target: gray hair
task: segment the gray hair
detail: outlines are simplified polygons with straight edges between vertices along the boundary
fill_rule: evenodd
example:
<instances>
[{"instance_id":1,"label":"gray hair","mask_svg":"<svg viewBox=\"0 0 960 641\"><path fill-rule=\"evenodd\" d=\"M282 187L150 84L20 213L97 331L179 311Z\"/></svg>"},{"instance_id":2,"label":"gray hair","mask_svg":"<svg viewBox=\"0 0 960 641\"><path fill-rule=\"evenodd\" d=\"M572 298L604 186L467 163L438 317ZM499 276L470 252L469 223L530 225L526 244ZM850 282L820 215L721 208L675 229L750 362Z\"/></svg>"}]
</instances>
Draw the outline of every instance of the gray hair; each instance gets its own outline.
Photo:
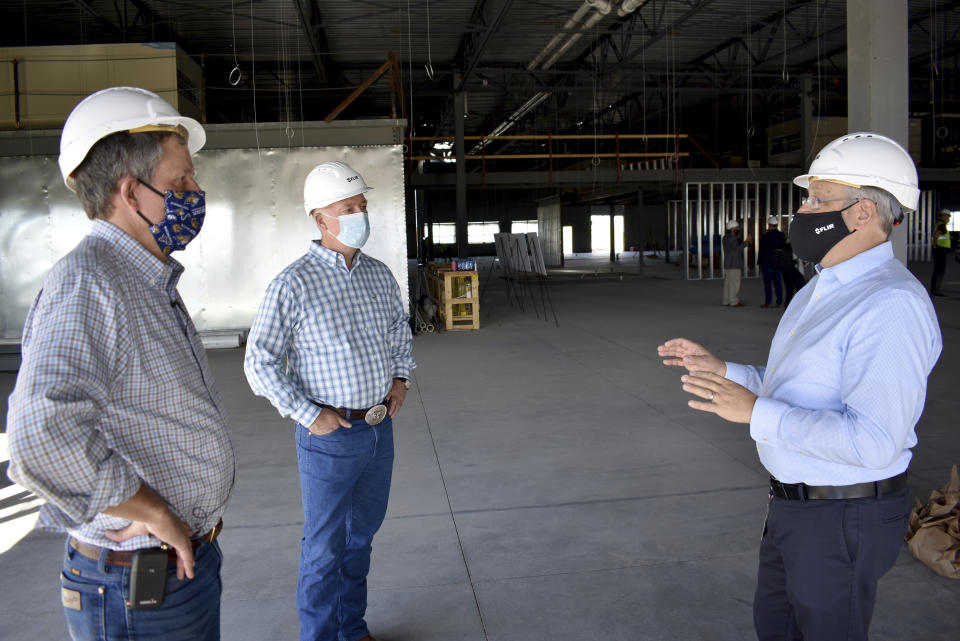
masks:
<instances>
[{"instance_id":1,"label":"gray hair","mask_svg":"<svg viewBox=\"0 0 960 641\"><path fill-rule=\"evenodd\" d=\"M867 199L875 203L882 229L888 237L892 232L894 224L902 218L905 212L897 199L884 189L872 186L864 186L859 188L849 187L852 198Z\"/></svg>"},{"instance_id":2,"label":"gray hair","mask_svg":"<svg viewBox=\"0 0 960 641\"><path fill-rule=\"evenodd\" d=\"M154 172L164 153L162 145L172 132L146 132L140 133L118 132L105 137L94 145L74 173L77 195L89 219L106 218L111 214L111 199L117 191L119 179L129 176L148 182L152 179Z\"/></svg>"}]
</instances>

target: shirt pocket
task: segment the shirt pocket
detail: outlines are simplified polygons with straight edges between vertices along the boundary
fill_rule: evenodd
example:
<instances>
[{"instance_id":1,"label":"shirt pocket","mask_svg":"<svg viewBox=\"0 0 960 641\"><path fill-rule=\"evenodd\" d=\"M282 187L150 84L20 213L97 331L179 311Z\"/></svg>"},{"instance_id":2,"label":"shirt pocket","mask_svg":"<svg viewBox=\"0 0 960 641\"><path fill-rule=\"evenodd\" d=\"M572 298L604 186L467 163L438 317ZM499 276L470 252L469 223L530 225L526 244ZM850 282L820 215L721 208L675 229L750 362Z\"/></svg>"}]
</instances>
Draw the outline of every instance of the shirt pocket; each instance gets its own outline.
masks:
<instances>
[{"instance_id":1,"label":"shirt pocket","mask_svg":"<svg viewBox=\"0 0 960 641\"><path fill-rule=\"evenodd\" d=\"M361 313L364 320L364 326L366 331L377 335L384 336L388 333L393 315L393 306L389 295L381 293L368 293L365 298L361 307Z\"/></svg>"},{"instance_id":2,"label":"shirt pocket","mask_svg":"<svg viewBox=\"0 0 960 641\"><path fill-rule=\"evenodd\" d=\"M348 306L341 302L323 301L305 307L301 321L298 327L298 342L306 349L319 353L337 352L349 350L349 338L354 326L351 311Z\"/></svg>"}]
</instances>

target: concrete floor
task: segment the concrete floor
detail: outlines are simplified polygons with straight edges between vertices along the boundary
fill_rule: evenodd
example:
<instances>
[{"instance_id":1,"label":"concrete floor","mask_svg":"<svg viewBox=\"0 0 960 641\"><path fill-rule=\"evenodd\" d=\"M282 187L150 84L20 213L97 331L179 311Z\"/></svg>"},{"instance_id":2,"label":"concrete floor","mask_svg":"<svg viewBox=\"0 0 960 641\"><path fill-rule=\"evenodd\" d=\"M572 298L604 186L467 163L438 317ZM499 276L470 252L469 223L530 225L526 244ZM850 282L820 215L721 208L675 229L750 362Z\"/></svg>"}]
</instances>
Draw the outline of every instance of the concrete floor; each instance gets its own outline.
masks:
<instances>
[{"instance_id":1,"label":"concrete floor","mask_svg":"<svg viewBox=\"0 0 960 641\"><path fill-rule=\"evenodd\" d=\"M606 274L560 278L549 287L560 328L508 303L502 285L493 278L486 290L479 331L421 335L414 340L415 382L397 422L395 478L387 520L375 542L367 622L381 641L743 640L753 638L751 606L767 481L746 428L687 409L677 371L660 365L655 347L666 338L682 335L702 341L720 356L744 362L762 362L781 311L759 309L761 285L757 280L744 281L745 309L721 307L721 282L682 282L677 267L655 265L622 279ZM298 626L294 599L301 513L292 426L246 388L239 349L209 353L231 417L239 464L237 489L224 518L223 638L231 641L297 639ZM924 500L947 481L951 464L960 463L960 441L954 431L960 403L956 388L960 347L960 268L951 265L946 287L949 297L935 301L944 334L945 351L932 375L911 473L911 489ZM56 583L63 537L34 531L0 557L0 639L65 639ZM870 639L882 641L957 639L960 583L934 575L905 551L882 583ZM8 488L0 522L12 519L24 499ZM1 393L8 394L14 375L0 375ZM917 266L925 281L930 264Z\"/></svg>"}]
</instances>

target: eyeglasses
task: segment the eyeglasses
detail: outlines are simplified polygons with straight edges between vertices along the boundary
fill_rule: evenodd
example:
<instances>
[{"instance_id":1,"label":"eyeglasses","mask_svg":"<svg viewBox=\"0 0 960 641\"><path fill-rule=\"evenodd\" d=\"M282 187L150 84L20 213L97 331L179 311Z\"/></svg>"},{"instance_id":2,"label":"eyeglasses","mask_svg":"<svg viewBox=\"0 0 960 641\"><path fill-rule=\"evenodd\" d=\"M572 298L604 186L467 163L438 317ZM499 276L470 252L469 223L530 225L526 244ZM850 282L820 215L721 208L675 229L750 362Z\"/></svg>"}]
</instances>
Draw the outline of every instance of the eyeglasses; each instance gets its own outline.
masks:
<instances>
[{"instance_id":1,"label":"eyeglasses","mask_svg":"<svg viewBox=\"0 0 960 641\"><path fill-rule=\"evenodd\" d=\"M831 202L842 201L854 201L858 202L863 199L856 197L837 198L829 199L820 199L815 196L809 196L801 199L801 206L807 206L812 209L819 209L821 205Z\"/></svg>"}]
</instances>

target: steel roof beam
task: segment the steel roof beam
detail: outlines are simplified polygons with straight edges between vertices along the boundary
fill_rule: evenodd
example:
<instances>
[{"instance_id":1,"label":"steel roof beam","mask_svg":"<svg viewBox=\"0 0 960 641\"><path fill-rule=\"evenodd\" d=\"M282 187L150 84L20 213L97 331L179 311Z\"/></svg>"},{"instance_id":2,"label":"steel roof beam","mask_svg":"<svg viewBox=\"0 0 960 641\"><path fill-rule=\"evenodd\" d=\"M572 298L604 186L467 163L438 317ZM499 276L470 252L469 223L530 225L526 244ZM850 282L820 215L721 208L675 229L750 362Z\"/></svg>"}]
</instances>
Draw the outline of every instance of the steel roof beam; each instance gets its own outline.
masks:
<instances>
[{"instance_id":1,"label":"steel roof beam","mask_svg":"<svg viewBox=\"0 0 960 641\"><path fill-rule=\"evenodd\" d=\"M314 0L294 0L297 12L298 19L305 35L311 51L311 59L320 85L330 85L331 75L329 65L328 46L318 3Z\"/></svg>"},{"instance_id":2,"label":"steel roof beam","mask_svg":"<svg viewBox=\"0 0 960 641\"><path fill-rule=\"evenodd\" d=\"M463 71L454 92L462 91L467 80L479 61L491 37L498 29L514 0L505 0L496 16L488 23L487 19L492 11L491 6L494 0L478 0L471 18L471 26L483 27L482 32L469 29L464 33L457 51L456 60Z\"/></svg>"}]
</instances>

